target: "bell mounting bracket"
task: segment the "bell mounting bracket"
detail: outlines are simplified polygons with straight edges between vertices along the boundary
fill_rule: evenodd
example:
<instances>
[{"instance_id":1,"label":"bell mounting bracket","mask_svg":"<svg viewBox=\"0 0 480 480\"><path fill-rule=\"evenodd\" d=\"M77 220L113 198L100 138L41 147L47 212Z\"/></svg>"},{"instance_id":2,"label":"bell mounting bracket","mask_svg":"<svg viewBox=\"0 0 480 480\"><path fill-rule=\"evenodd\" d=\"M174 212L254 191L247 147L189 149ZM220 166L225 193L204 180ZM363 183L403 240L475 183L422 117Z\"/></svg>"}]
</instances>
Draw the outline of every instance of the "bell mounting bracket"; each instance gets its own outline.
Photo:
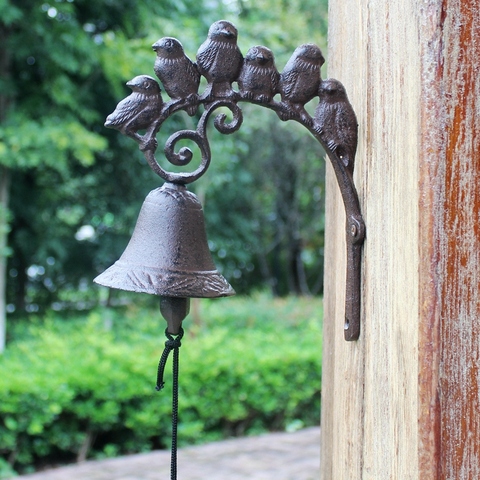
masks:
<instances>
[{"instance_id":1,"label":"bell mounting bracket","mask_svg":"<svg viewBox=\"0 0 480 480\"><path fill-rule=\"evenodd\" d=\"M243 116L239 103L246 102L273 110L282 121L293 120L303 125L323 147L333 167L345 208L347 260L344 335L347 341L358 340L360 332L361 253L366 231L353 178L354 163L357 144L357 121L342 84L336 79L321 79L320 69L325 61L320 50L315 44L304 44L297 48L281 73L276 69L273 54L267 47L259 46L252 47L244 58L237 46L237 30L233 24L223 20L214 23L210 28L208 37L199 48L195 63L187 57L180 42L173 37L164 37L152 46L157 55L153 69L170 99L164 102L160 84L150 75L139 75L127 83L133 93L121 101L114 112L108 116L105 126L116 129L135 140L152 170L167 182L183 185L193 182L204 174L212 159L207 133L207 124L213 112L221 108L229 110L233 119L227 120L226 113L216 113L213 124L221 134L232 134L242 126ZM200 115L196 130L181 130L170 136L165 145L164 152L166 158L172 165L187 166L194 156L189 148L183 147L176 151L176 145L181 140L190 140L198 146L202 158L199 166L192 172L171 173L162 167L155 156L158 146L156 136L166 119L180 111L185 111L191 116ZM305 105L316 97L320 100L313 116L306 111ZM206 78L207 85L203 93L198 92L201 76ZM236 90L231 86L235 83L239 86ZM203 113L198 112L202 105Z\"/></svg>"}]
</instances>

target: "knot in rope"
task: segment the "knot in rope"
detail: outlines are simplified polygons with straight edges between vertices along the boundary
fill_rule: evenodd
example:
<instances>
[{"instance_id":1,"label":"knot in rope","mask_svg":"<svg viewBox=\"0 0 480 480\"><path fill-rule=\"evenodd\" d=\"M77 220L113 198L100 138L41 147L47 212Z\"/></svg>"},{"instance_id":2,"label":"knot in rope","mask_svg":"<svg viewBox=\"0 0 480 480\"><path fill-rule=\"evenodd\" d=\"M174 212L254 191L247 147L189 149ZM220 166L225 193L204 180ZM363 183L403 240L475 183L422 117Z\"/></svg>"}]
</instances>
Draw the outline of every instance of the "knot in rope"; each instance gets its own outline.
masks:
<instances>
[{"instance_id":1,"label":"knot in rope","mask_svg":"<svg viewBox=\"0 0 480 480\"><path fill-rule=\"evenodd\" d=\"M163 379L166 363L169 355L172 350L178 350L181 345L181 340L185 331L181 328L179 329L179 333L174 336L168 332L168 328L164 331L167 338L165 342L165 348L160 359L158 369L157 375L156 390L159 391L164 387L165 383Z\"/></svg>"},{"instance_id":2,"label":"knot in rope","mask_svg":"<svg viewBox=\"0 0 480 480\"><path fill-rule=\"evenodd\" d=\"M170 337L169 338L166 342L165 340L165 347L169 348L171 350L175 348L179 348L181 345L181 338L180 334L176 337L178 338L174 338L169 334L168 333L166 334Z\"/></svg>"}]
</instances>

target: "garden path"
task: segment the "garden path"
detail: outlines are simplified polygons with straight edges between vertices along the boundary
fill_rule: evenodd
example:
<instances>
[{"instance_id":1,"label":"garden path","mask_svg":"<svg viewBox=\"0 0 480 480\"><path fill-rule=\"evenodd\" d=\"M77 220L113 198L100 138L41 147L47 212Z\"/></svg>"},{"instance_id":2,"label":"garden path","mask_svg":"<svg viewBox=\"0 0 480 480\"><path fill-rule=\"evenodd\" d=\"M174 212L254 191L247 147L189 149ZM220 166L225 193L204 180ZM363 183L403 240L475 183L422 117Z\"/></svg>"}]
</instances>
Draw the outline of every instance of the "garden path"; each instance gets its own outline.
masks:
<instances>
[{"instance_id":1,"label":"garden path","mask_svg":"<svg viewBox=\"0 0 480 480\"><path fill-rule=\"evenodd\" d=\"M273 433L252 437L245 437L180 449L178 453L178 479L183 480L275 480L319 480L320 459L320 427L313 427L290 433ZM27 480L167 480L170 476L170 451L155 451L152 452L99 461L90 461L77 465L68 466L20 477Z\"/></svg>"}]
</instances>

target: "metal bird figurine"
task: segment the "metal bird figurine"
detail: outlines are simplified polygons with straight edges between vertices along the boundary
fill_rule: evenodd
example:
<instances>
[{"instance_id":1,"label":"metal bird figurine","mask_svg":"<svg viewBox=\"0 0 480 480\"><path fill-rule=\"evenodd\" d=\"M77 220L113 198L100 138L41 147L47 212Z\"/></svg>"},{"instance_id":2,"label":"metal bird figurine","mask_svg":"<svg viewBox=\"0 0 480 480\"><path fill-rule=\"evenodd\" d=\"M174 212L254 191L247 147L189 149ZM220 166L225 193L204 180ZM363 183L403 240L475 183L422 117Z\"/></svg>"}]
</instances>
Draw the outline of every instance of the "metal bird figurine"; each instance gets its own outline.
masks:
<instances>
[{"instance_id":1,"label":"metal bird figurine","mask_svg":"<svg viewBox=\"0 0 480 480\"><path fill-rule=\"evenodd\" d=\"M316 108L314 118L314 128L323 138L326 142L328 146L340 159L349 172L353 175L355 157L358 139L358 125L356 116L352 107L348 99L346 91L342 83L334 79L327 79L321 82L319 89L320 102Z\"/></svg>"},{"instance_id":2,"label":"metal bird figurine","mask_svg":"<svg viewBox=\"0 0 480 480\"><path fill-rule=\"evenodd\" d=\"M204 175L211 162L211 151L208 135L208 123L217 108L229 110L231 115L217 113L213 115L215 129L223 135L238 131L243 121L243 111L238 104L243 101L257 104L275 111L281 120L295 120L304 125L324 147L333 165L345 208L346 218L347 267L345 305L345 340L356 340L360 334L361 262L361 250L365 235L365 227L353 175L358 136L357 120L342 84L334 79L321 80L320 70L325 61L319 46L309 43L297 47L280 75L277 69L272 51L261 45L249 49L244 59L237 45L238 31L232 23L221 19L211 25L206 39L198 49L195 63L187 57L180 42L173 37L164 37L151 46L156 53L154 71L171 100L164 104L159 83L152 77L145 75L137 76L127 84L133 92L118 104L114 112L106 118L105 126L116 129L136 140L152 170L170 185L177 193L187 185ZM190 172L167 171L156 159L157 142L156 137L164 121L181 109L193 116L200 105L204 110L195 128L180 130L170 135L164 147L165 159L175 166L187 166L193 158L192 149L179 146L182 141L194 142L202 158ZM320 98L312 118L304 106L316 96ZM198 93L202 75L206 79L207 85L203 94ZM235 81L238 85L238 93L231 87ZM169 303L165 310L173 308L173 303ZM172 472L176 465L172 459ZM143 135L138 134L142 130L146 130ZM181 308L185 312L185 302Z\"/></svg>"},{"instance_id":3,"label":"metal bird figurine","mask_svg":"<svg viewBox=\"0 0 480 480\"><path fill-rule=\"evenodd\" d=\"M139 75L125 84L132 89L132 93L127 97L119 102L114 112L108 116L104 125L107 127L116 129L140 142L142 138L136 131L148 128L160 113L163 105L160 86L154 78L146 75Z\"/></svg>"},{"instance_id":4,"label":"metal bird figurine","mask_svg":"<svg viewBox=\"0 0 480 480\"><path fill-rule=\"evenodd\" d=\"M197 69L195 64L185 55L182 44L177 39L170 37L163 37L151 46L157 55L154 66L154 72L161 81L166 92L174 100L187 99L192 105L187 108L187 112L191 117L196 113L197 109L196 101L200 80L200 74Z\"/></svg>"},{"instance_id":5,"label":"metal bird figurine","mask_svg":"<svg viewBox=\"0 0 480 480\"><path fill-rule=\"evenodd\" d=\"M244 98L265 103L270 102L278 91L279 85L280 75L275 65L274 56L271 50L263 46L254 46L248 50L246 55L237 81L239 86L240 95Z\"/></svg>"},{"instance_id":6,"label":"metal bird figurine","mask_svg":"<svg viewBox=\"0 0 480 480\"><path fill-rule=\"evenodd\" d=\"M309 43L297 47L285 67L280 77L280 89L282 101L288 108L298 112L305 120L307 115L304 109L304 105L318 95L318 90L321 79L320 74L320 69L325 60L319 47L314 44ZM283 111L278 113L282 120L287 120L292 117L289 113Z\"/></svg>"},{"instance_id":7,"label":"metal bird figurine","mask_svg":"<svg viewBox=\"0 0 480 480\"><path fill-rule=\"evenodd\" d=\"M235 95L231 85L238 77L243 61L243 57L237 45L237 39L238 33L236 27L231 23L222 19L212 24L209 30L207 38L199 48L196 56L198 71L208 80L208 85L203 96L208 99L215 98L233 98Z\"/></svg>"}]
</instances>

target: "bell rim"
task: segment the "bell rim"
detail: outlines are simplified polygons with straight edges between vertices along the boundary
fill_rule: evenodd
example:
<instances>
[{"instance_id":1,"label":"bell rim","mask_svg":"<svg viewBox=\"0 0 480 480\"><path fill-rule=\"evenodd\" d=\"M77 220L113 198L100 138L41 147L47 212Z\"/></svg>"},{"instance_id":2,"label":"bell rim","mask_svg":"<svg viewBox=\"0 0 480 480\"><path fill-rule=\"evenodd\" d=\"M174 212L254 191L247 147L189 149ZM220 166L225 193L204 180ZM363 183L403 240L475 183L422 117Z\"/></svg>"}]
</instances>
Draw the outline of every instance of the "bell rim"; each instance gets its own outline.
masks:
<instances>
[{"instance_id":1,"label":"bell rim","mask_svg":"<svg viewBox=\"0 0 480 480\"><path fill-rule=\"evenodd\" d=\"M97 284L111 288L140 293L146 293L161 296L188 298L212 298L232 296L236 294L234 289L218 270L204 271L176 271L155 267L147 267L132 268L131 264L125 265L119 260L93 280Z\"/></svg>"}]
</instances>

